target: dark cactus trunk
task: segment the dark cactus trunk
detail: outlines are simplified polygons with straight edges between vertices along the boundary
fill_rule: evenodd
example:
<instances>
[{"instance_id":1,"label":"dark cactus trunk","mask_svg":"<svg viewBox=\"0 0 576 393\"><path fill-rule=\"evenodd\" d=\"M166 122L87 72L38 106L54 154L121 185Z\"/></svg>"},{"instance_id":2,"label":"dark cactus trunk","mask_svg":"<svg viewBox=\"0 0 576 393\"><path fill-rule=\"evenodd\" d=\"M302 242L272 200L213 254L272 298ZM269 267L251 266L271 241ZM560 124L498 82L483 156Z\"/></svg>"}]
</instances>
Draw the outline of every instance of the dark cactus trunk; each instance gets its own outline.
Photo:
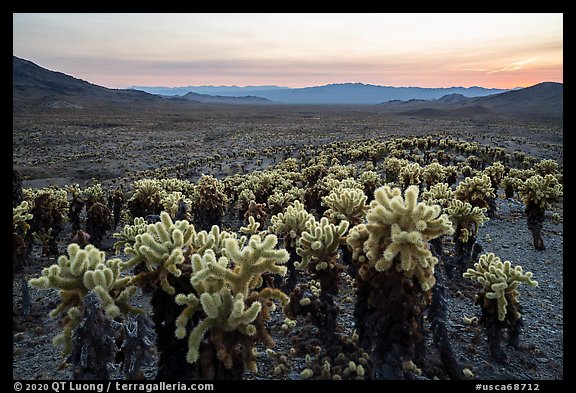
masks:
<instances>
[{"instance_id":1,"label":"dark cactus trunk","mask_svg":"<svg viewBox=\"0 0 576 393\"><path fill-rule=\"evenodd\" d=\"M527 222L528 228L532 234L534 248L539 251L545 250L544 239L543 241L542 234L543 224L545 216L545 210L541 208L537 205L531 202L527 204L525 211L527 216Z\"/></svg>"},{"instance_id":2,"label":"dark cactus trunk","mask_svg":"<svg viewBox=\"0 0 576 393\"><path fill-rule=\"evenodd\" d=\"M402 365L402 359L412 359L415 363L419 363L425 358L426 348L424 339L423 312L430 303L431 297L431 291L422 291L420 284L399 272L393 271L378 272L371 267L369 271L361 272L357 278L358 286L354 316L359 336L359 345L365 348L371 355L375 370L388 378L402 379L406 378Z\"/></svg>"}]
</instances>

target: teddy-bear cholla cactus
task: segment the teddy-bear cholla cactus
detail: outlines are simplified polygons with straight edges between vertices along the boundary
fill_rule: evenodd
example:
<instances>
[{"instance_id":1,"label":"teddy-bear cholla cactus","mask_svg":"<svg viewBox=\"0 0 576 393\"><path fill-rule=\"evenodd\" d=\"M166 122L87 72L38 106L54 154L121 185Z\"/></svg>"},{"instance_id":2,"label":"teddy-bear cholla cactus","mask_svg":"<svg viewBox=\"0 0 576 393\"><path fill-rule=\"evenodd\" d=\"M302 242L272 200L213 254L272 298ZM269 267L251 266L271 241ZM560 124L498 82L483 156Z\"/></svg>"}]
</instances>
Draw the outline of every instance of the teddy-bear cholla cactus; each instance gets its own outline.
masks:
<instances>
[{"instance_id":1,"label":"teddy-bear cholla cactus","mask_svg":"<svg viewBox=\"0 0 576 393\"><path fill-rule=\"evenodd\" d=\"M453 228L446 215L440 215L440 207L436 205L430 206L422 202L417 202L419 192L416 186L409 186L402 198L400 189L383 186L375 192L375 200L371 202L367 217L368 222L366 226L369 236L364 246L370 266L381 272L391 269L401 272L408 277L416 277L423 290L428 290L434 285L433 268L437 262L437 258L433 257L428 247L428 241L445 234L453 234Z\"/></svg>"},{"instance_id":2,"label":"teddy-bear cholla cactus","mask_svg":"<svg viewBox=\"0 0 576 393\"><path fill-rule=\"evenodd\" d=\"M437 162L432 162L423 168L422 172L422 176L428 188L436 184L444 181L446 177L446 168L442 165Z\"/></svg>"},{"instance_id":3,"label":"teddy-bear cholla cactus","mask_svg":"<svg viewBox=\"0 0 576 393\"><path fill-rule=\"evenodd\" d=\"M195 317L197 321L188 336L187 361L192 364L199 362L203 368L210 359L202 359L203 348L206 356L210 356L211 345L213 345L216 357L233 376L241 378L245 367L256 373L254 345L259 340L270 346L274 346L274 341L266 330L265 321L270 317L269 313L274 307L274 298L284 305L289 301L287 296L277 289L262 287L262 274L267 273L286 274L286 266L280 266L288 260L287 250L275 249L277 241L276 235L267 235L263 240L257 235L251 237L247 245L241 248L235 239L225 239L226 256L217 259L212 249L206 250L203 256L196 254L192 255L191 265L193 270L190 281L194 291L188 294L177 294L176 303L185 307L177 318L175 336L180 339L186 337L188 322ZM211 364L203 373L210 378L214 377L215 365ZM204 339L209 331L210 340Z\"/></svg>"},{"instance_id":4,"label":"teddy-bear cholla cactus","mask_svg":"<svg viewBox=\"0 0 576 393\"><path fill-rule=\"evenodd\" d=\"M495 213L496 209L495 201L496 195L490 179L486 174L482 174L481 176L467 177L459 183L454 193L454 197L460 200L469 202L473 207L487 208L488 217L493 217Z\"/></svg>"},{"instance_id":5,"label":"teddy-bear cholla cactus","mask_svg":"<svg viewBox=\"0 0 576 393\"><path fill-rule=\"evenodd\" d=\"M314 216L306 210L304 206L300 201L296 200L293 204L287 207L283 212L271 217L271 224L267 231L283 237L284 242L284 246L290 254L290 258L286 265L288 269L288 276L286 280L286 290L291 291L295 286L298 279L298 272L294 265L297 262L298 256L296 252L297 243L301 236L302 232L306 230L306 223L310 220L315 220Z\"/></svg>"},{"instance_id":6,"label":"teddy-bear cholla cactus","mask_svg":"<svg viewBox=\"0 0 576 393\"><path fill-rule=\"evenodd\" d=\"M559 183L556 177L552 174L548 174L543 177L539 175L532 176L520 184L518 191L520 196L525 204L525 210L527 217L527 221L528 227L532 234L533 238L533 243L536 250L545 250L545 245L541 233L545 216L545 211L549 208L551 203L558 201L563 197L563 185Z\"/></svg>"},{"instance_id":7,"label":"teddy-bear cholla cactus","mask_svg":"<svg viewBox=\"0 0 576 393\"><path fill-rule=\"evenodd\" d=\"M427 204L432 205L439 205L443 208L446 208L449 202L449 201L453 199L453 191L450 187L448 183L444 183L440 182L430 186L428 190L422 193L422 198Z\"/></svg>"},{"instance_id":8,"label":"teddy-bear cholla cactus","mask_svg":"<svg viewBox=\"0 0 576 393\"><path fill-rule=\"evenodd\" d=\"M490 308L487 304L492 300L497 301L497 317L499 321L503 321L508 313L508 305L510 304L513 319L517 319L521 316L515 306L520 293L516 290L520 283L525 283L533 287L538 286L538 282L532 279L533 274L530 272L524 272L521 266L512 266L511 261L503 261L493 253L481 254L478 262L474 264L474 269L470 268L462 275L465 277L478 282L484 286L485 290L483 295L485 298L482 308Z\"/></svg>"},{"instance_id":9,"label":"teddy-bear cholla cactus","mask_svg":"<svg viewBox=\"0 0 576 393\"><path fill-rule=\"evenodd\" d=\"M26 243L26 235L30 227L29 222L33 217L33 215L29 213L30 207L29 203L26 201L22 201L19 205L13 208L13 269L15 271L21 268L28 252L28 247Z\"/></svg>"},{"instance_id":10,"label":"teddy-bear cholla cactus","mask_svg":"<svg viewBox=\"0 0 576 393\"><path fill-rule=\"evenodd\" d=\"M360 241L365 238L363 249L364 253L354 252L363 262L357 274L357 298L354 313L361 345L368 349L377 360L388 363L399 377L404 373L401 364L401 359L421 360L426 350L423 341L423 311L430 304L431 290L435 282L434 267L438 260L431 254L429 241L443 235L453 233L452 225L445 214L440 214L440 206L417 201L419 193L418 187L414 185L407 188L402 198L401 189L384 186L376 190L375 199L371 202L365 227L359 226L348 239L348 243L354 250L358 250Z\"/></svg>"},{"instance_id":11,"label":"teddy-bear cholla cactus","mask_svg":"<svg viewBox=\"0 0 576 393\"><path fill-rule=\"evenodd\" d=\"M296 250L298 255L302 256L302 261L296 264L297 269L305 269L313 258L317 262L313 268L318 271L329 268L329 264L336 256L340 242L349 226L349 222L345 220L340 221L340 225L331 224L326 217L322 217L320 221L310 220L306 223L306 230L302 234L298 242L299 244Z\"/></svg>"},{"instance_id":12,"label":"teddy-bear cholla cactus","mask_svg":"<svg viewBox=\"0 0 576 393\"><path fill-rule=\"evenodd\" d=\"M485 168L482 172L490 178L492 187L493 187L496 193L498 187L504 176L506 171L506 167L500 162L496 161L492 165Z\"/></svg>"},{"instance_id":13,"label":"teddy-bear cholla cactus","mask_svg":"<svg viewBox=\"0 0 576 393\"><path fill-rule=\"evenodd\" d=\"M90 290L94 291L100 300L106 315L113 319L121 314L142 312L129 304L130 297L135 294L136 288L132 283L132 277L121 277L122 261L118 258L106 260L105 253L92 245L88 245L82 250L77 244L73 243L67 247L68 256L62 254L58 259L58 264L54 264L43 269L40 277L29 280L30 285L43 289L52 288L60 289L61 303L49 313L50 317L55 318L67 311L66 323L62 334L55 337L54 344L64 344L63 355L70 354L72 342L71 338L72 332L82 318L81 313L84 298Z\"/></svg>"},{"instance_id":14,"label":"teddy-bear cholla cactus","mask_svg":"<svg viewBox=\"0 0 576 393\"><path fill-rule=\"evenodd\" d=\"M474 264L474 269L470 268L462 275L483 285L484 290L476 297L476 303L482 307L482 317L480 321L485 325L488 336L491 354L498 362L505 362L506 356L500 347L502 329L509 329L509 344L518 349L521 324L520 306L518 301L519 293L517 289L520 283L525 283L534 288L538 285L537 281L533 280L531 272L524 272L521 266L512 266L511 261L503 261L493 253L481 254L478 262Z\"/></svg>"},{"instance_id":15,"label":"teddy-bear cholla cactus","mask_svg":"<svg viewBox=\"0 0 576 393\"><path fill-rule=\"evenodd\" d=\"M338 310L335 304L335 297L338 293L340 274L343 269L342 265L338 263L339 255L338 251L349 225L348 221L343 220L337 225L329 222L328 218L322 217L320 221L310 220L306 223L306 229L300 237L296 251L302 258L301 262L294 264L299 269L307 269L310 275L316 280L320 282L321 291L319 297L320 302L315 301L317 307L312 316L314 322L323 333L323 341L327 347L326 350L330 352L334 351L333 345L337 345L336 327ZM290 310L285 311L290 316L295 318L301 308L290 304ZM311 311L306 308L305 312Z\"/></svg>"},{"instance_id":16,"label":"teddy-bear cholla cactus","mask_svg":"<svg viewBox=\"0 0 576 393\"><path fill-rule=\"evenodd\" d=\"M363 190L355 188L340 188L333 190L328 196L321 198L324 205L328 206L328 210L324 212L324 216L328 217L332 223L337 224L343 220L348 221L350 225L354 226L362 222L368 209L368 205L366 205L367 196L364 194Z\"/></svg>"},{"instance_id":17,"label":"teddy-bear cholla cactus","mask_svg":"<svg viewBox=\"0 0 576 393\"><path fill-rule=\"evenodd\" d=\"M224 191L224 185L217 179L210 175L202 175L198 181L194 192L192 208L194 212L194 223L201 229L206 230L214 225L221 225L224 213L228 205L228 198Z\"/></svg>"},{"instance_id":18,"label":"teddy-bear cholla cactus","mask_svg":"<svg viewBox=\"0 0 576 393\"><path fill-rule=\"evenodd\" d=\"M185 220L181 220L173 222L168 213L164 211L160 215L161 220L154 224L149 224L146 228L146 232L136 235L133 244L126 243L124 250L127 254L132 255L130 259L124 263L124 268L128 268L133 267L141 263L145 264L147 268L153 274L140 275L136 277L136 281L147 280L160 280L160 284L164 291L172 295L175 291L174 287L169 283L169 273L178 278L182 273L178 266L184 262L183 248L187 247L191 242L192 238L195 233L194 226Z\"/></svg>"},{"instance_id":19,"label":"teddy-bear cholla cactus","mask_svg":"<svg viewBox=\"0 0 576 393\"><path fill-rule=\"evenodd\" d=\"M474 243L477 235L479 226L483 225L488 219L485 214L487 209L474 206L467 202L452 199L445 210L449 217L456 227L454 235L454 239L456 246L456 254L461 256L463 249L463 244L468 243Z\"/></svg>"}]
</instances>

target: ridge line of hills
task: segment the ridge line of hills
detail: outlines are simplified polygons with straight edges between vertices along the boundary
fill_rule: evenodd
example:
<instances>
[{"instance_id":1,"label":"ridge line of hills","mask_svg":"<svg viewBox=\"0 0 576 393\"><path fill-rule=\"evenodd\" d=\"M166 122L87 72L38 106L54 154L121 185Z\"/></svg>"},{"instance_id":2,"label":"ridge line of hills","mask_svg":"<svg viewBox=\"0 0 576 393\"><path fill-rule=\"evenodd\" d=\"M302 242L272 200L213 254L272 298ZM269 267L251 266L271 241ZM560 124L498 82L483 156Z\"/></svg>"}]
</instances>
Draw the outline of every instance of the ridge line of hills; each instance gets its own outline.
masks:
<instances>
[{"instance_id":1,"label":"ridge line of hills","mask_svg":"<svg viewBox=\"0 0 576 393\"><path fill-rule=\"evenodd\" d=\"M83 108L87 106L110 103L141 104L171 103L198 104L208 103L219 104L250 104L254 105L303 104L313 104L324 105L328 104L367 105L382 113L423 116L451 116L497 114L555 118L563 116L563 84L556 82L544 82L525 88L506 91L476 87L465 88L459 87L443 88L395 87L372 85L357 83L334 84L297 89L269 86L252 86L245 88L230 86L203 86L216 93L220 87L220 94L209 94L194 92L171 96L156 94L134 89L110 89L55 71L48 70L37 65L30 61L13 56L13 103L15 108L21 105L32 104L50 108ZM384 91L396 92L385 97L390 99L381 99ZM493 90L501 91L494 94Z\"/></svg>"}]
</instances>

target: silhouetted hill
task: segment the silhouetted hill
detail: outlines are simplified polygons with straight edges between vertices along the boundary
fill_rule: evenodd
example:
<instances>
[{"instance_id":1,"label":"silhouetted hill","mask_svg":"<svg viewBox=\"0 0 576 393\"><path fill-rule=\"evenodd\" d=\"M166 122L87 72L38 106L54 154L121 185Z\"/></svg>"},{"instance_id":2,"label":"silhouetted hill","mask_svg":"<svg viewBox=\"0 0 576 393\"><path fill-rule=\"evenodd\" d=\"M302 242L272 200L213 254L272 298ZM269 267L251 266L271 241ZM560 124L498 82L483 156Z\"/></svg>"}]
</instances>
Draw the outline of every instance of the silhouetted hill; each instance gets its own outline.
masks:
<instances>
[{"instance_id":1,"label":"silhouetted hill","mask_svg":"<svg viewBox=\"0 0 576 393\"><path fill-rule=\"evenodd\" d=\"M213 103L236 104L240 105L245 104L272 104L273 102L267 99L253 96L227 96L213 95L201 94L190 92L186 94L181 96L176 96L176 98L181 99L190 100L198 102L207 103Z\"/></svg>"},{"instance_id":2,"label":"silhouetted hill","mask_svg":"<svg viewBox=\"0 0 576 393\"><path fill-rule=\"evenodd\" d=\"M544 82L530 87L482 97L465 97L459 94L452 94L446 95L436 100L417 100L386 102L380 103L380 109L384 112L396 113L406 115L431 116L468 116L492 114L497 115L507 115L531 117L538 117L559 118L563 116L563 84L554 82Z\"/></svg>"},{"instance_id":3,"label":"silhouetted hill","mask_svg":"<svg viewBox=\"0 0 576 393\"><path fill-rule=\"evenodd\" d=\"M33 103L53 107L80 107L100 102L151 102L163 100L159 97L140 91L132 90L110 89L87 82L59 72L48 70L37 65L30 61L13 56L13 104L24 103Z\"/></svg>"}]
</instances>

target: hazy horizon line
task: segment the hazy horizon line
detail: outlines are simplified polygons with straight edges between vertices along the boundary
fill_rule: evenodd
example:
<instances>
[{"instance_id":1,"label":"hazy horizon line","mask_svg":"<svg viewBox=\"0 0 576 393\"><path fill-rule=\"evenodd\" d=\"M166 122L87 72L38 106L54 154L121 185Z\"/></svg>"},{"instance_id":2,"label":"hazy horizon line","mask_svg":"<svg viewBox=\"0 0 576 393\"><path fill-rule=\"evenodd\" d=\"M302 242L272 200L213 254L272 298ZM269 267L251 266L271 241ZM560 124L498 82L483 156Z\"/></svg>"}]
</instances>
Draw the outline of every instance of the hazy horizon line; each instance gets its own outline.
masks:
<instances>
[{"instance_id":1,"label":"hazy horizon line","mask_svg":"<svg viewBox=\"0 0 576 393\"><path fill-rule=\"evenodd\" d=\"M380 87L403 88L417 88L436 89L459 88L478 88L498 90L511 90L533 86L542 83L558 83L563 84L563 82L548 80L542 80L542 81L532 84L524 86L516 86L512 88L494 87L488 87L477 85L464 86L460 85L440 86L434 86L402 85L383 85L371 83L359 82L338 82L314 85L302 86L295 87L271 84L255 85L240 85L234 84L230 85L222 84L183 85L174 86L160 85L134 85L118 88L111 88L114 89L133 89L137 87L154 88L162 88L171 89L195 87L208 87L219 88L223 87L246 88L258 88L262 87L275 88L298 89L329 86L332 85L359 85Z\"/></svg>"}]
</instances>

